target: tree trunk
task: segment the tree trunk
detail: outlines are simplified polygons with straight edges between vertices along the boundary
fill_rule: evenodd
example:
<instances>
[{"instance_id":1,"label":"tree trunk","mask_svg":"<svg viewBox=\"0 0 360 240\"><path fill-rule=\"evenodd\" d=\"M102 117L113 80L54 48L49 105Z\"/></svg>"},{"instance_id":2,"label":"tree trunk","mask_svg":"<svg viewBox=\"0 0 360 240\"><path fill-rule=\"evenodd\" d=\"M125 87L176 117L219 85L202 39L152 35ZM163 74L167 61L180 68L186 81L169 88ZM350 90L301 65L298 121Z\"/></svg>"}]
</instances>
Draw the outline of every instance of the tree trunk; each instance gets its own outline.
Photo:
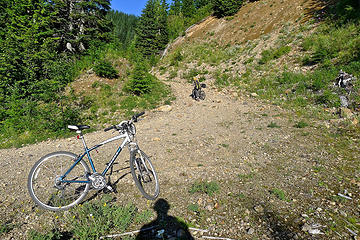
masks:
<instances>
[{"instance_id":1,"label":"tree trunk","mask_svg":"<svg viewBox=\"0 0 360 240\"><path fill-rule=\"evenodd\" d=\"M79 29L79 33L77 37L77 39L82 35L84 35L85 28L84 24L85 26L85 22L83 18L80 19ZM85 49L84 45L81 41L79 44L79 49L80 51L84 51ZM81 11L81 14L83 17L85 12L83 8Z\"/></svg>"}]
</instances>

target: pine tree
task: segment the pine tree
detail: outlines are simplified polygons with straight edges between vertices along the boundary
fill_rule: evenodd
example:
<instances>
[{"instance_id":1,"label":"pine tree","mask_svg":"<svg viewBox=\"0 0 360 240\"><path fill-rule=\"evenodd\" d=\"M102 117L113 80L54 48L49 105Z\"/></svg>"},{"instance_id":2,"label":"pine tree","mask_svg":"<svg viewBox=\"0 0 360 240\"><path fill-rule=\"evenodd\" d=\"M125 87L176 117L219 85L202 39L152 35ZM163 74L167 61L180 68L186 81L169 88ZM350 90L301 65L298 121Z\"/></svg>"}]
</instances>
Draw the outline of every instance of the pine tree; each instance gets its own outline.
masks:
<instances>
[{"instance_id":1,"label":"pine tree","mask_svg":"<svg viewBox=\"0 0 360 240\"><path fill-rule=\"evenodd\" d=\"M187 18L191 18L195 13L195 7L194 0L183 0L182 3L182 12L183 16Z\"/></svg>"},{"instance_id":2,"label":"pine tree","mask_svg":"<svg viewBox=\"0 0 360 240\"><path fill-rule=\"evenodd\" d=\"M218 17L230 16L236 14L240 8L242 4L242 0L213 0L214 8L214 14Z\"/></svg>"},{"instance_id":3,"label":"pine tree","mask_svg":"<svg viewBox=\"0 0 360 240\"><path fill-rule=\"evenodd\" d=\"M143 54L148 56L160 53L161 50L163 50L168 42L169 37L167 25L167 5L165 0L149 0L146 5L143 11L139 21L136 30L137 37L136 42L136 47L140 49Z\"/></svg>"},{"instance_id":4,"label":"pine tree","mask_svg":"<svg viewBox=\"0 0 360 240\"><path fill-rule=\"evenodd\" d=\"M146 60L141 57L143 56L136 56L135 65L133 70L130 76L130 81L125 84L124 89L126 91L132 93L136 95L140 95L145 94L150 92L153 87L154 83L154 78L149 72L148 68L146 64Z\"/></svg>"},{"instance_id":5,"label":"pine tree","mask_svg":"<svg viewBox=\"0 0 360 240\"><path fill-rule=\"evenodd\" d=\"M133 40L135 36L135 29L138 19L135 15L131 15L120 12L111 10L107 15L107 19L109 19L112 23L114 27L113 29L113 33L112 33L114 41L120 43L124 48L128 48Z\"/></svg>"},{"instance_id":6,"label":"pine tree","mask_svg":"<svg viewBox=\"0 0 360 240\"><path fill-rule=\"evenodd\" d=\"M110 10L110 0L53 0L53 8L57 15L55 21L58 31L59 37L61 40L61 45L64 51L66 49L71 52L80 52L86 50L92 45L98 45L103 41L109 41L110 37L109 33L111 30L111 26L110 22L106 17L107 12Z\"/></svg>"},{"instance_id":7,"label":"pine tree","mask_svg":"<svg viewBox=\"0 0 360 240\"><path fill-rule=\"evenodd\" d=\"M136 29L137 38L136 41L136 47L141 51L143 55L147 55L148 56L156 53L156 45L157 25L155 15L156 15L155 6L155 1L153 0L148 0L143 10Z\"/></svg>"},{"instance_id":8,"label":"pine tree","mask_svg":"<svg viewBox=\"0 0 360 240\"><path fill-rule=\"evenodd\" d=\"M195 8L198 9L210 4L211 4L212 0L195 0Z\"/></svg>"},{"instance_id":9,"label":"pine tree","mask_svg":"<svg viewBox=\"0 0 360 240\"><path fill-rule=\"evenodd\" d=\"M167 12L168 6L165 0L161 0L161 2L159 8L157 12L157 23L158 27L157 42L157 49L160 50L160 51L164 49L169 41L168 26L168 14Z\"/></svg>"},{"instance_id":10,"label":"pine tree","mask_svg":"<svg viewBox=\"0 0 360 240\"><path fill-rule=\"evenodd\" d=\"M168 14L173 15L179 15L181 12L182 3L181 0L173 0L173 1L170 6L170 13Z\"/></svg>"}]
</instances>

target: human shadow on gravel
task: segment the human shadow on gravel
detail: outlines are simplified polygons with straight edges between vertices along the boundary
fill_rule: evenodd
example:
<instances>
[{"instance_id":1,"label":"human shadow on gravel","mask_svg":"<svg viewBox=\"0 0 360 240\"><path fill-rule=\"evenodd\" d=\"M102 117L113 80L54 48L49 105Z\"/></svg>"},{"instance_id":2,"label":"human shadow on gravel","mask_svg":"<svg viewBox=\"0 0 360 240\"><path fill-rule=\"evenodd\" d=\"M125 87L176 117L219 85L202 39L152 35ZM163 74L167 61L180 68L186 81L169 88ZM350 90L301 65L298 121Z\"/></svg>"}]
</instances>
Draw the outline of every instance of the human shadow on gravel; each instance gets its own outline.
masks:
<instances>
[{"instance_id":1,"label":"human shadow on gravel","mask_svg":"<svg viewBox=\"0 0 360 240\"><path fill-rule=\"evenodd\" d=\"M174 216L169 216L168 213L170 206L166 200L161 198L156 201L153 208L157 213L157 218L153 221L149 223L144 225L140 230L139 234L137 235L136 240L162 239L169 239L194 240L190 233L186 224L180 221Z\"/></svg>"},{"instance_id":2,"label":"human shadow on gravel","mask_svg":"<svg viewBox=\"0 0 360 240\"><path fill-rule=\"evenodd\" d=\"M258 217L264 222L266 226L269 230L269 236L271 239L278 240L287 240L302 239L302 237L299 232L298 232L294 229L298 229L298 227L294 222L288 221L290 222L285 222L280 215L269 206L266 205L268 204L263 204L265 205L262 205L263 210L262 211L257 213Z\"/></svg>"}]
</instances>

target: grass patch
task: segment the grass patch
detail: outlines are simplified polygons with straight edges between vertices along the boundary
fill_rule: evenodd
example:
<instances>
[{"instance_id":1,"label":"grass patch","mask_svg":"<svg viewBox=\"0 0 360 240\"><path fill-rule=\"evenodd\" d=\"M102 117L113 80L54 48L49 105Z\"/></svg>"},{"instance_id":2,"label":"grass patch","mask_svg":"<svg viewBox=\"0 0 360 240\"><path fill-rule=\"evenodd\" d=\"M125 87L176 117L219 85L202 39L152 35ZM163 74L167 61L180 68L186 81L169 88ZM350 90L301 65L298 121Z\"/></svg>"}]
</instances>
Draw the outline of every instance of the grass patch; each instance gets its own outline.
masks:
<instances>
[{"instance_id":1,"label":"grass patch","mask_svg":"<svg viewBox=\"0 0 360 240\"><path fill-rule=\"evenodd\" d=\"M244 174L238 174L239 179L242 181L249 181L249 180L254 178L255 174L256 173L250 172L252 173Z\"/></svg>"},{"instance_id":2,"label":"grass patch","mask_svg":"<svg viewBox=\"0 0 360 240\"><path fill-rule=\"evenodd\" d=\"M225 148L228 148L229 146L229 144L221 143L223 144L218 144L221 146Z\"/></svg>"},{"instance_id":3,"label":"grass patch","mask_svg":"<svg viewBox=\"0 0 360 240\"><path fill-rule=\"evenodd\" d=\"M259 60L259 64L265 64L270 61L276 59L277 59L286 54L290 52L291 51L291 47L289 46L281 46L281 47L274 49L264 50L261 54L261 59Z\"/></svg>"},{"instance_id":4,"label":"grass patch","mask_svg":"<svg viewBox=\"0 0 360 240\"><path fill-rule=\"evenodd\" d=\"M283 190L275 188L276 189L273 189L269 192L274 195L279 199L283 201L285 201L290 202L290 201L287 197L285 192Z\"/></svg>"},{"instance_id":5,"label":"grass patch","mask_svg":"<svg viewBox=\"0 0 360 240\"><path fill-rule=\"evenodd\" d=\"M198 181L193 184L192 185L189 190L189 193L193 194L196 193L202 193L206 194L210 196L213 196L214 194L219 192L220 188L217 182L212 181L210 182Z\"/></svg>"},{"instance_id":6,"label":"grass patch","mask_svg":"<svg viewBox=\"0 0 360 240\"><path fill-rule=\"evenodd\" d=\"M15 225L10 223L3 223L1 224L0 225L0 234L7 233L11 231L11 230L15 228Z\"/></svg>"},{"instance_id":7,"label":"grass patch","mask_svg":"<svg viewBox=\"0 0 360 240\"><path fill-rule=\"evenodd\" d=\"M309 126L309 124L303 121L301 121L297 122L294 126L296 128L304 128L308 126Z\"/></svg>"},{"instance_id":8,"label":"grass patch","mask_svg":"<svg viewBox=\"0 0 360 240\"><path fill-rule=\"evenodd\" d=\"M197 213L200 211L200 208L198 204L191 204L187 207L189 211Z\"/></svg>"},{"instance_id":9,"label":"grass patch","mask_svg":"<svg viewBox=\"0 0 360 240\"><path fill-rule=\"evenodd\" d=\"M55 218L65 223L67 227L68 232L61 232L55 229L45 233L40 233L32 230L29 234L29 240L50 239L62 239L66 236L75 239L85 240L90 239L97 239L111 232L125 232L132 223L145 223L150 221L153 216L152 211L148 210L140 212L138 210L133 204L121 205L115 203L110 195L102 195L100 199L86 203L82 205L79 205L64 214L65 213L56 213Z\"/></svg>"},{"instance_id":10,"label":"grass patch","mask_svg":"<svg viewBox=\"0 0 360 240\"><path fill-rule=\"evenodd\" d=\"M277 123L273 122L271 122L271 123L267 125L267 127L272 128L280 128L280 127Z\"/></svg>"}]
</instances>

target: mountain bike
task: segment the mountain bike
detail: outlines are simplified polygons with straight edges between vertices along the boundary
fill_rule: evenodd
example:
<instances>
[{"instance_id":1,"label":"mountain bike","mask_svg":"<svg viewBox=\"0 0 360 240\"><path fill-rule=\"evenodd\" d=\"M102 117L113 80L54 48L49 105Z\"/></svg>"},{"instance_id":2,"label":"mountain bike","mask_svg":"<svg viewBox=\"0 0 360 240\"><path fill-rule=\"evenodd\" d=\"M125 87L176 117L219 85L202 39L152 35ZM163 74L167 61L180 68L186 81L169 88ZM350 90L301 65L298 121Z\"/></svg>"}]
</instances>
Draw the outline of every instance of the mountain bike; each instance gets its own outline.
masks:
<instances>
[{"instance_id":1,"label":"mountain bike","mask_svg":"<svg viewBox=\"0 0 360 240\"><path fill-rule=\"evenodd\" d=\"M199 80L196 78L193 79L194 85L194 89L192 91L191 97L196 100L198 101L201 100L199 99L204 100L206 95L204 91L203 92L202 88L206 88L206 84L200 84Z\"/></svg>"},{"instance_id":2,"label":"mountain bike","mask_svg":"<svg viewBox=\"0 0 360 240\"><path fill-rule=\"evenodd\" d=\"M107 183L105 176L109 169L112 169L114 163L122 150L127 146L130 153L130 167L131 173L136 185L142 194L146 199L155 200L160 192L158 178L153 165L148 157L139 147L135 139L136 129L134 124L145 112L135 115L129 120L123 121L119 124L104 129L104 131L114 130L118 131L119 135L106 140L90 148L88 148L83 135L82 130L91 128L86 125L69 125L68 128L76 132L82 141L84 148L84 152L78 155L73 153L64 151L54 152L46 155L36 162L29 173L28 180L28 190L33 201L43 209L55 211L62 210L66 210L80 203L86 196L90 189L113 191L112 187ZM100 147L119 139L124 139L109 162L107 163L105 168L102 173L97 172L90 153ZM91 170L85 161L85 156L87 157L91 167Z\"/></svg>"}]
</instances>

